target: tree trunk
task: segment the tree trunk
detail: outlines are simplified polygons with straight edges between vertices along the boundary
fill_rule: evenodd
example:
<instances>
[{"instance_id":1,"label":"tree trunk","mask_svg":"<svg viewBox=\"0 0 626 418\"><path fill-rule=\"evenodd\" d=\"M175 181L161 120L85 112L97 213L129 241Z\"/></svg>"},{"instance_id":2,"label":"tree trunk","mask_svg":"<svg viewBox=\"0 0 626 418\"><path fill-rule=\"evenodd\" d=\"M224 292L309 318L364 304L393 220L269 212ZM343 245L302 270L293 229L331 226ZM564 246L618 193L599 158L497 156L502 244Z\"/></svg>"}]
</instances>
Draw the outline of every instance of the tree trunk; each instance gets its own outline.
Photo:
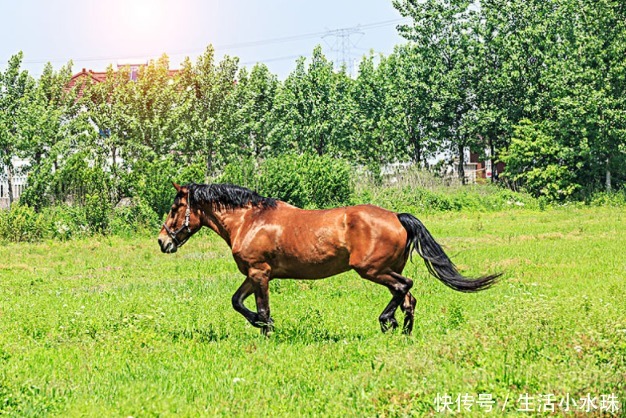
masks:
<instances>
[{"instance_id":1,"label":"tree trunk","mask_svg":"<svg viewBox=\"0 0 626 418\"><path fill-rule=\"evenodd\" d=\"M415 164L419 167L421 162L422 157L421 142L419 136L414 129L411 129L410 136L410 141L413 147L413 160Z\"/></svg>"},{"instance_id":2,"label":"tree trunk","mask_svg":"<svg viewBox=\"0 0 626 418\"><path fill-rule=\"evenodd\" d=\"M321 137L320 135L320 140L317 145L316 148L317 153L319 157L323 156L325 151L325 142L323 134Z\"/></svg>"},{"instance_id":3,"label":"tree trunk","mask_svg":"<svg viewBox=\"0 0 626 418\"><path fill-rule=\"evenodd\" d=\"M117 204L121 196L119 194L119 182L120 184L119 177L117 167L117 147L113 145L111 149L111 155L112 161L111 170L113 185L111 192L111 198L114 204Z\"/></svg>"},{"instance_id":4,"label":"tree trunk","mask_svg":"<svg viewBox=\"0 0 626 418\"><path fill-rule=\"evenodd\" d=\"M38 151L39 152L36 152L33 159L35 164L37 166L41 164L42 158L42 152Z\"/></svg>"},{"instance_id":5,"label":"tree trunk","mask_svg":"<svg viewBox=\"0 0 626 418\"><path fill-rule=\"evenodd\" d=\"M209 183L210 178L213 171L213 153L212 144L209 145L206 157L206 162L205 183Z\"/></svg>"},{"instance_id":6,"label":"tree trunk","mask_svg":"<svg viewBox=\"0 0 626 418\"><path fill-rule=\"evenodd\" d=\"M607 193L612 191L612 187L610 165L610 158L607 158L606 162L605 171L605 188Z\"/></svg>"},{"instance_id":7,"label":"tree trunk","mask_svg":"<svg viewBox=\"0 0 626 418\"><path fill-rule=\"evenodd\" d=\"M13 170L12 161L9 161L9 163L5 165L7 174L8 194L9 202L9 206L10 208L14 200L13 185Z\"/></svg>"},{"instance_id":8,"label":"tree trunk","mask_svg":"<svg viewBox=\"0 0 626 418\"><path fill-rule=\"evenodd\" d=\"M114 146L111 147L112 166L114 173L117 167L117 148Z\"/></svg>"},{"instance_id":9,"label":"tree trunk","mask_svg":"<svg viewBox=\"0 0 626 418\"><path fill-rule=\"evenodd\" d=\"M458 173L459 179L462 185L466 185L464 166L464 148L462 144L459 144L458 147L459 158Z\"/></svg>"}]
</instances>

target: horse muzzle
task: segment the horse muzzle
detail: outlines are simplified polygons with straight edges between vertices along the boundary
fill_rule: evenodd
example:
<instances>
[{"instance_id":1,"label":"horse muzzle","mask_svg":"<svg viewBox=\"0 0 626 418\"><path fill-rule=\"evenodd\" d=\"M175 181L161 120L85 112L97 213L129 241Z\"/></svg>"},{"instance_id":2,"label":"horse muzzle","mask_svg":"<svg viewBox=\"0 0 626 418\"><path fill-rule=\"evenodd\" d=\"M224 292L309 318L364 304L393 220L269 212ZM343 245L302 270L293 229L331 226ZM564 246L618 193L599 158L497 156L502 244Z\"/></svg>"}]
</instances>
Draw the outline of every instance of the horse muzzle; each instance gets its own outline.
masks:
<instances>
[{"instance_id":1,"label":"horse muzzle","mask_svg":"<svg viewBox=\"0 0 626 418\"><path fill-rule=\"evenodd\" d=\"M163 253L171 254L176 252L178 248L178 246L174 243L172 239L168 237L162 238L164 237L158 237L158 242Z\"/></svg>"}]
</instances>

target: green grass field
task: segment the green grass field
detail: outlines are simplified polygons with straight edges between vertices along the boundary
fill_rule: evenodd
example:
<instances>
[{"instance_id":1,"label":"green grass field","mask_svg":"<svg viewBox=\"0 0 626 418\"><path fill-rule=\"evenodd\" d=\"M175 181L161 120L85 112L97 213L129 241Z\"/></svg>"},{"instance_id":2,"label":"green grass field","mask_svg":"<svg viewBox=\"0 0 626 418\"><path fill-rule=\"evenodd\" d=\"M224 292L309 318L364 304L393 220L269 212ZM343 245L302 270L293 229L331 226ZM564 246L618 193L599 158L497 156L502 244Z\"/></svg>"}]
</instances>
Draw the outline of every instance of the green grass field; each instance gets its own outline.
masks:
<instances>
[{"instance_id":1,"label":"green grass field","mask_svg":"<svg viewBox=\"0 0 626 418\"><path fill-rule=\"evenodd\" d=\"M385 289L349 273L321 281L272 281L271 302L276 332L266 340L230 307L230 297L242 281L225 243L213 234L199 234L175 255L161 255L155 237L100 237L74 241L0 246L0 415L29 416L360 416L449 415L459 408L462 416L485 416L489 395L494 402L489 416L551 414L563 415L568 396L570 415L595 416L619 406L614 415L625 416L626 385L626 211L622 208L588 208L539 211L514 210L490 213L453 213L419 216L463 272L470 275L504 270L503 280L492 289L472 295L454 292L429 275L417 255L404 273L415 280L414 294L418 301L414 336L380 333L377 317L391 297Z\"/></svg>"}]
</instances>

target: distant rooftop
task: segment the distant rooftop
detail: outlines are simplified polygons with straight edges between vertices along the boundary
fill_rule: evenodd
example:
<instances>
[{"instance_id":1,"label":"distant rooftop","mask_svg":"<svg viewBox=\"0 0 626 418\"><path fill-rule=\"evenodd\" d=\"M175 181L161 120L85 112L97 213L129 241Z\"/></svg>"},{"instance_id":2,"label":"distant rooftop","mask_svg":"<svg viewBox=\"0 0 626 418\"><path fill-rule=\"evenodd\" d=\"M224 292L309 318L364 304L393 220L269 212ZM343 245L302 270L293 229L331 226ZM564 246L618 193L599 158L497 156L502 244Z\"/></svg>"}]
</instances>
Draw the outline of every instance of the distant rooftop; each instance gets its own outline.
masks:
<instances>
[{"instance_id":1,"label":"distant rooftop","mask_svg":"<svg viewBox=\"0 0 626 418\"><path fill-rule=\"evenodd\" d=\"M70 88L74 87L77 83L85 77L87 77L94 83L105 82L107 73L106 71L94 71L90 69L82 68L83 70L73 75L66 87ZM117 62L117 67L118 71L125 67L129 67L130 71L130 79L136 82L140 67L148 66L148 62L137 63L136 61L121 60ZM180 71L178 70L168 70L169 77L172 77Z\"/></svg>"}]
</instances>

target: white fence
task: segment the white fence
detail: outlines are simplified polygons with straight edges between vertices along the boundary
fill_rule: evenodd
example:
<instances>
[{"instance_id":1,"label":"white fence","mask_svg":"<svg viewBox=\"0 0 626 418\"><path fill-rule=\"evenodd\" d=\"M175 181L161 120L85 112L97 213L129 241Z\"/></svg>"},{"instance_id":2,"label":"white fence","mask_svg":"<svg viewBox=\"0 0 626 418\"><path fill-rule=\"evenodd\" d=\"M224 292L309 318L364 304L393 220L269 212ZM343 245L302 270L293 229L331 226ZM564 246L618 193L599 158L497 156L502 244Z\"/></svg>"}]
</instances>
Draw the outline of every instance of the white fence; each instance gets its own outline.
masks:
<instances>
[{"instance_id":1,"label":"white fence","mask_svg":"<svg viewBox=\"0 0 626 418\"><path fill-rule=\"evenodd\" d=\"M9 209L9 187L6 172L0 170L0 209ZM12 187L14 202L18 199L26 187L27 177L28 176L19 174L13 176L13 187ZM13 166L15 171L19 172L22 167L28 164L29 161L17 158L13 158Z\"/></svg>"},{"instance_id":2,"label":"white fence","mask_svg":"<svg viewBox=\"0 0 626 418\"><path fill-rule=\"evenodd\" d=\"M0 182L0 209L9 209L9 188L6 176L3 176ZM13 176L13 197L14 201L18 200L26 185L26 176Z\"/></svg>"}]
</instances>

